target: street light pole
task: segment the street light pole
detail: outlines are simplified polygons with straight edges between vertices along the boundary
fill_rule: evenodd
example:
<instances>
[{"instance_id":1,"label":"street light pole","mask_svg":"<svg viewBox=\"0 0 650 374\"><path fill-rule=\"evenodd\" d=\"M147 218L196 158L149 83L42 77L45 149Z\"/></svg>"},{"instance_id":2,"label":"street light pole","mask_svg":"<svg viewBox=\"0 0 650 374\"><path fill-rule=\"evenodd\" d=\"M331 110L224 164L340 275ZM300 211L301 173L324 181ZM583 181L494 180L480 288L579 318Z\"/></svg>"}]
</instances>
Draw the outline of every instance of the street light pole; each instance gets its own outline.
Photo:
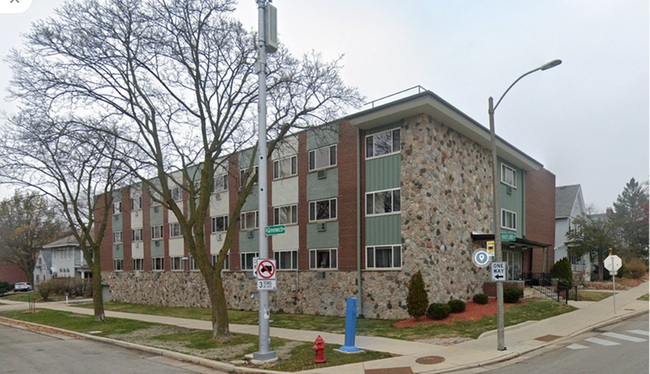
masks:
<instances>
[{"instance_id":1,"label":"street light pole","mask_svg":"<svg viewBox=\"0 0 650 374\"><path fill-rule=\"evenodd\" d=\"M488 108L490 131L492 160L493 204L493 222L494 228L495 258L496 262L503 262L503 257L501 243L501 222L499 218L499 191L497 155L497 147L494 120L494 112L502 100L512 87L524 77L537 71L544 71L560 65L562 61L558 59L543 65L524 74L515 80L501 96L495 106L493 103L493 98L489 97L488 102L489 108ZM506 350L505 344L504 327L503 282L497 281L496 289L497 295L497 348L500 352Z\"/></svg>"}]
</instances>

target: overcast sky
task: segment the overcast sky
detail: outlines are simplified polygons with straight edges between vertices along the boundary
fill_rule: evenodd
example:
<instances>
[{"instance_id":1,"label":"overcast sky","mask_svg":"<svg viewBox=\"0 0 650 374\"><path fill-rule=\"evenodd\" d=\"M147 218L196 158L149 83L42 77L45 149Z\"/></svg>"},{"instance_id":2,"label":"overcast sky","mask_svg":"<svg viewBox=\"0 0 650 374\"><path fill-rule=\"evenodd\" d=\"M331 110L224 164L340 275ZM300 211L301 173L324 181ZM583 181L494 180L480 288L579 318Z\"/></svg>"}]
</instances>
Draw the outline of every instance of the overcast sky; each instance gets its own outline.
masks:
<instances>
[{"instance_id":1,"label":"overcast sky","mask_svg":"<svg viewBox=\"0 0 650 374\"><path fill-rule=\"evenodd\" d=\"M524 73L554 59L562 59L563 63L556 68L528 76L512 89L496 111L495 120L497 134L541 163L556 176L556 186L581 184L586 204L594 204L600 212L611 205L631 177L646 182L649 174L649 24L650 12L647 0L540 0L536 1L456 0L387 1L379 0L273 0L278 12L278 37L296 56L315 49L328 60L344 54L343 78L347 84L357 87L369 101L418 85L432 91L486 127L488 123L487 104L489 95L498 99L512 82ZM21 48L21 33L27 32L33 20L53 14L52 10L65 0L33 0L28 10L20 14L0 14L0 55L6 56L10 48ZM242 0L235 14L249 29L257 29L257 6L255 0ZM3 95L12 73L5 62L0 62L0 85ZM11 112L15 107L3 100L0 110ZM0 188L0 197L6 197L9 190Z\"/></svg>"}]
</instances>

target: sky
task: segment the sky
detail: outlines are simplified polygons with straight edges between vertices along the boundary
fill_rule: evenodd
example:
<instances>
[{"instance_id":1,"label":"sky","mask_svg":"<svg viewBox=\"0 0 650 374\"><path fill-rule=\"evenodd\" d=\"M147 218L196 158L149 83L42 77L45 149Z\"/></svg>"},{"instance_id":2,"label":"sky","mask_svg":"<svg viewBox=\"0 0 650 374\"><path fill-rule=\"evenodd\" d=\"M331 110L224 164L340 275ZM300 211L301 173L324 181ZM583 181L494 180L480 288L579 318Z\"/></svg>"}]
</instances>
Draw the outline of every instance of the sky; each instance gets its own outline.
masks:
<instances>
[{"instance_id":1,"label":"sky","mask_svg":"<svg viewBox=\"0 0 650 374\"><path fill-rule=\"evenodd\" d=\"M557 186L581 184L586 205L593 205L599 213L611 206L631 178L646 182L649 177L649 129L650 13L648 0L418 0L398 1L370 0L273 0L277 9L279 39L296 57L313 50L319 52L326 61L343 56L342 77L347 84L358 88L369 102L417 85L431 91L488 128L488 99L491 95L496 101L519 76L552 60L561 59L564 63L552 69L537 72L523 79L508 93L495 112L495 127L498 135L542 164L555 175ZM21 48L21 37L35 20L53 15L53 9L66 0L32 0L29 8L20 14L0 14L0 56L6 56L11 48ZM255 0L240 0L234 15L249 29L257 31L257 4ZM6 61L0 61L0 90L3 98L12 73ZM0 110L9 113L15 110L15 104L2 99ZM12 190L0 186L0 199L8 196ZM5 11L7 0L0 0L0 12Z\"/></svg>"}]
</instances>

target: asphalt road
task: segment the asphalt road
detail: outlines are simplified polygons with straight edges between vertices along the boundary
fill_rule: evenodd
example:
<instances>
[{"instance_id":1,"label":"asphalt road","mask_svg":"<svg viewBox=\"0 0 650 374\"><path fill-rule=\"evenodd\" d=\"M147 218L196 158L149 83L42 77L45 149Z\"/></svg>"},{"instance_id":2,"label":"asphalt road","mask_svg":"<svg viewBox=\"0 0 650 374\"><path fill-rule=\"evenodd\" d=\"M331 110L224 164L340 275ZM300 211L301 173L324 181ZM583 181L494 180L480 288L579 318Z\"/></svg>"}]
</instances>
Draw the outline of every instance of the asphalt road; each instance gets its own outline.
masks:
<instances>
[{"instance_id":1,"label":"asphalt road","mask_svg":"<svg viewBox=\"0 0 650 374\"><path fill-rule=\"evenodd\" d=\"M486 368L475 369L461 372L465 374L485 373L494 374L537 374L560 373L583 374L618 373L641 374L649 372L649 317L647 313L638 317L583 334L568 341L553 345L538 352L533 352L520 358Z\"/></svg>"},{"instance_id":2,"label":"asphalt road","mask_svg":"<svg viewBox=\"0 0 650 374\"><path fill-rule=\"evenodd\" d=\"M155 355L135 350L131 350L90 340L84 340L58 335L47 335L26 330L0 325L0 373L48 373L85 374L89 373L98 374L148 374L152 373L161 374L186 374L191 373L222 374L226 373L199 366L185 363Z\"/></svg>"}]
</instances>

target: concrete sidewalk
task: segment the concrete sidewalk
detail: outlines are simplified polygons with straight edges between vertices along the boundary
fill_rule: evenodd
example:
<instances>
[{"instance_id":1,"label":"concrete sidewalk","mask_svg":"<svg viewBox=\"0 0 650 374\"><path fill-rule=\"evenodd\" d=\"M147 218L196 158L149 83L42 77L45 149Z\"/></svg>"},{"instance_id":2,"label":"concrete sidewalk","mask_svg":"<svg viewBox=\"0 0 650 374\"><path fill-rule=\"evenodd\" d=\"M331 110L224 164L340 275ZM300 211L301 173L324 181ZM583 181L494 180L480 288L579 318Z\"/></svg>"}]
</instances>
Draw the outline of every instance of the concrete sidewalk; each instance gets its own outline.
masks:
<instances>
[{"instance_id":1,"label":"concrete sidewalk","mask_svg":"<svg viewBox=\"0 0 650 374\"><path fill-rule=\"evenodd\" d=\"M442 373L483 366L510 359L591 330L648 312L649 302L636 300L641 296L648 293L648 281L638 287L616 294L616 313L614 313L613 297L597 302L568 302L581 309L541 321L531 321L505 328L506 351L497 351L496 331L487 332L477 339L449 346L443 346L376 337L356 336L356 346L362 349L392 353L399 357L341 366L310 370L302 373L341 374L364 374L366 370L375 369L410 370L414 373ZM134 319L157 323L174 325L194 329L211 330L211 322L170 317L106 311L106 317ZM344 335L311 331L271 328L271 336L300 341L313 342L318 335L322 336L327 344L344 345ZM38 307L92 315L92 309L80 308L60 302L39 304ZM258 335L258 327L253 325L242 325L230 324L231 332ZM0 306L0 310L13 309L19 307L26 308L26 303L3 301L1 302L12 305ZM438 362L431 365L425 362ZM244 371L251 372L250 367Z\"/></svg>"}]
</instances>

